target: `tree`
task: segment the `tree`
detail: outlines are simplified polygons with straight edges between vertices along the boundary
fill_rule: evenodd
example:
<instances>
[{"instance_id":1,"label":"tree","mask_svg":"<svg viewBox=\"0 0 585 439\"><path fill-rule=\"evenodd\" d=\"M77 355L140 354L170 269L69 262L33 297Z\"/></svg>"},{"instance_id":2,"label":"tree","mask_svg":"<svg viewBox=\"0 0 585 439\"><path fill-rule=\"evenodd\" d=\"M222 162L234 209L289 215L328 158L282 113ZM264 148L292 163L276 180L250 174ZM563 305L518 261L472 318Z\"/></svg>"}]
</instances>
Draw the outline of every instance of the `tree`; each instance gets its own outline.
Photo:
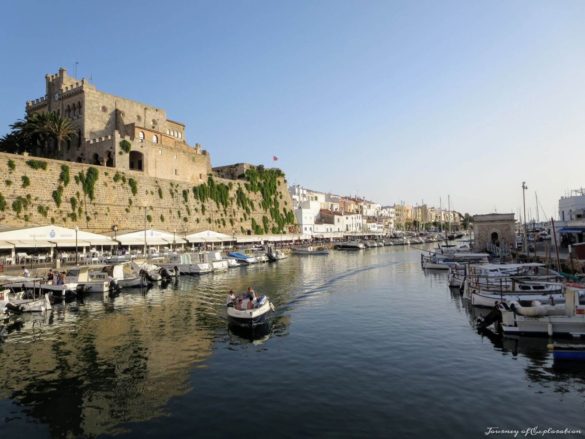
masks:
<instances>
[{"instance_id":1,"label":"tree","mask_svg":"<svg viewBox=\"0 0 585 439\"><path fill-rule=\"evenodd\" d=\"M10 127L13 131L0 139L0 151L15 153L21 153L34 148L37 152L43 155L51 155L55 152L49 144L49 140L53 139L54 145L59 152L63 142L72 138L75 134L75 130L70 119L66 118L62 118L56 113L50 112L48 113L39 113L27 114L24 119L16 121Z\"/></svg>"},{"instance_id":2,"label":"tree","mask_svg":"<svg viewBox=\"0 0 585 439\"><path fill-rule=\"evenodd\" d=\"M51 112L47 114L47 119L43 128L46 135L54 140L57 151L60 152L63 141L69 140L75 135L75 129L70 119L60 117L57 113Z\"/></svg>"}]
</instances>

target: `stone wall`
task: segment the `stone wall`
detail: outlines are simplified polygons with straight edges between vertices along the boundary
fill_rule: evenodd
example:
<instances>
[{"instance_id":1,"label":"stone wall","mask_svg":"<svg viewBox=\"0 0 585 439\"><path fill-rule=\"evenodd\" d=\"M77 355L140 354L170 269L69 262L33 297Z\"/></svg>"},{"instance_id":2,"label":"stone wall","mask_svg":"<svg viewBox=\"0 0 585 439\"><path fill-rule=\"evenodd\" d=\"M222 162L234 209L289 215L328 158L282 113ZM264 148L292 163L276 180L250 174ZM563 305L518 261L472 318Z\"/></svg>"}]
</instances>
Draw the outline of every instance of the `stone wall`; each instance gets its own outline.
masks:
<instances>
[{"instance_id":1,"label":"stone wall","mask_svg":"<svg viewBox=\"0 0 585 439\"><path fill-rule=\"evenodd\" d=\"M513 248L515 244L515 224L514 213L509 214L496 214L476 215L473 217L474 225L474 250L479 251L484 251L490 244L496 244L500 247L505 248Z\"/></svg>"},{"instance_id":2,"label":"stone wall","mask_svg":"<svg viewBox=\"0 0 585 439\"><path fill-rule=\"evenodd\" d=\"M182 233L200 231L209 229L229 234L245 234L268 230L268 233L287 232L295 228L291 200L284 177L280 176L276 180L275 189L262 194L255 184L242 180L235 181L213 177L210 190L206 181L204 191L195 189L202 186L165 179L147 177L137 171L121 171L114 168L0 153L0 224L17 227L54 224L101 233L110 231L115 224L119 230L137 230L149 227ZM82 183L88 172L97 174L96 184ZM93 201L90 196L93 188Z\"/></svg>"}]
</instances>

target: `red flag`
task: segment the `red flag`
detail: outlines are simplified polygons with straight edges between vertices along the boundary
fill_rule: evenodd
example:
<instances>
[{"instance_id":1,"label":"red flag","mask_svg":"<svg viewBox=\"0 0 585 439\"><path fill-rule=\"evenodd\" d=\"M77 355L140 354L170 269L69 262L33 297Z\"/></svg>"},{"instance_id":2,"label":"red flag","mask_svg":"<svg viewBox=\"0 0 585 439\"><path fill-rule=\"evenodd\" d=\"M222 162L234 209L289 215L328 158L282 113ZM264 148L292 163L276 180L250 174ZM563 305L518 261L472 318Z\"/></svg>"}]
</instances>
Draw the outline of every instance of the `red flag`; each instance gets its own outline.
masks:
<instances>
[{"instance_id":1,"label":"red flag","mask_svg":"<svg viewBox=\"0 0 585 439\"><path fill-rule=\"evenodd\" d=\"M277 161L278 159L278 157L277 156L273 156L273 161Z\"/></svg>"}]
</instances>

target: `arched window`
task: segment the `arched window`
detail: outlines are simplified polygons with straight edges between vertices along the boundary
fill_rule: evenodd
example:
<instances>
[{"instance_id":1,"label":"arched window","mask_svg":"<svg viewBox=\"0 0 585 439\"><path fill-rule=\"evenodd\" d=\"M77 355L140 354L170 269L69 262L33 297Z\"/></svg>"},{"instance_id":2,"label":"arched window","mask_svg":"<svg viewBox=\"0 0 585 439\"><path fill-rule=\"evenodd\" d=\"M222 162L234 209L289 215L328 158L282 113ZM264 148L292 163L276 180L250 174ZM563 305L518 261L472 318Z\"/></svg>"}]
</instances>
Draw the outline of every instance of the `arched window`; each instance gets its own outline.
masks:
<instances>
[{"instance_id":1,"label":"arched window","mask_svg":"<svg viewBox=\"0 0 585 439\"><path fill-rule=\"evenodd\" d=\"M143 171L143 154L139 151L131 150L129 156L129 166L130 170Z\"/></svg>"},{"instance_id":2,"label":"arched window","mask_svg":"<svg viewBox=\"0 0 585 439\"><path fill-rule=\"evenodd\" d=\"M71 109L70 105L67 105L66 112L65 110L65 115L69 118L71 118Z\"/></svg>"},{"instance_id":3,"label":"arched window","mask_svg":"<svg viewBox=\"0 0 585 439\"><path fill-rule=\"evenodd\" d=\"M80 116L81 116L82 112L82 110L81 112L82 107L80 100L77 104L77 115Z\"/></svg>"},{"instance_id":4,"label":"arched window","mask_svg":"<svg viewBox=\"0 0 585 439\"><path fill-rule=\"evenodd\" d=\"M138 134L138 137L140 142L144 142L145 136L144 132L140 131Z\"/></svg>"},{"instance_id":5,"label":"arched window","mask_svg":"<svg viewBox=\"0 0 585 439\"><path fill-rule=\"evenodd\" d=\"M158 142L158 136L155 134L153 134L152 139L152 143L157 144Z\"/></svg>"}]
</instances>

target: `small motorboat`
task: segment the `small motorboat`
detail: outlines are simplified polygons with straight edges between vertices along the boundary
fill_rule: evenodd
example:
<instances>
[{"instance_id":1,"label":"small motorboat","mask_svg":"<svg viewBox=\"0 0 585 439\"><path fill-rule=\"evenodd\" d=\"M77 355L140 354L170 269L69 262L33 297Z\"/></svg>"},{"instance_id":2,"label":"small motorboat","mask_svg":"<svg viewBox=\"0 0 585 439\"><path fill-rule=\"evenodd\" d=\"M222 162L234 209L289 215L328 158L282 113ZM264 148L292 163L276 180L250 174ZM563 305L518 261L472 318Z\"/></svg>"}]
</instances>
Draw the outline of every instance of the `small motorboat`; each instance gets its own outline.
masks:
<instances>
[{"instance_id":1,"label":"small motorboat","mask_svg":"<svg viewBox=\"0 0 585 439\"><path fill-rule=\"evenodd\" d=\"M228 297L227 306L227 315L230 324L244 328L252 329L268 323L268 315L275 310L274 306L270 301L268 297L263 294L256 299L250 299L247 293L237 297L235 296Z\"/></svg>"},{"instance_id":2,"label":"small motorboat","mask_svg":"<svg viewBox=\"0 0 585 439\"><path fill-rule=\"evenodd\" d=\"M566 361L571 362L576 361L581 362L585 361L585 344L557 343L553 343L546 346L552 352L554 361Z\"/></svg>"}]
</instances>

